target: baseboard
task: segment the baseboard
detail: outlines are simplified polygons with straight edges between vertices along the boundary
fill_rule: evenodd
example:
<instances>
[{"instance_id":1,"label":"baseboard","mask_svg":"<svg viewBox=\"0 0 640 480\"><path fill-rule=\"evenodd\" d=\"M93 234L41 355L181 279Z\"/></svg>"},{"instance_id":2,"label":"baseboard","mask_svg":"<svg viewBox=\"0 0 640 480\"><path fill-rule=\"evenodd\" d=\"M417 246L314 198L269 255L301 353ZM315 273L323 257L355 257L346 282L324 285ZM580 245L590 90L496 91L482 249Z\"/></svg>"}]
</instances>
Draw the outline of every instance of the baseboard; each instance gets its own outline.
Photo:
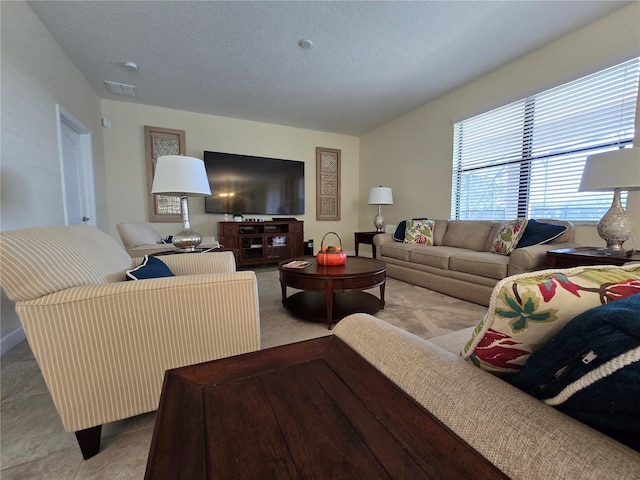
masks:
<instances>
[{"instance_id":1,"label":"baseboard","mask_svg":"<svg viewBox=\"0 0 640 480\"><path fill-rule=\"evenodd\" d=\"M26 339L25 333L22 327L18 327L18 328L2 338L0 341L0 356L5 354L21 342Z\"/></svg>"}]
</instances>

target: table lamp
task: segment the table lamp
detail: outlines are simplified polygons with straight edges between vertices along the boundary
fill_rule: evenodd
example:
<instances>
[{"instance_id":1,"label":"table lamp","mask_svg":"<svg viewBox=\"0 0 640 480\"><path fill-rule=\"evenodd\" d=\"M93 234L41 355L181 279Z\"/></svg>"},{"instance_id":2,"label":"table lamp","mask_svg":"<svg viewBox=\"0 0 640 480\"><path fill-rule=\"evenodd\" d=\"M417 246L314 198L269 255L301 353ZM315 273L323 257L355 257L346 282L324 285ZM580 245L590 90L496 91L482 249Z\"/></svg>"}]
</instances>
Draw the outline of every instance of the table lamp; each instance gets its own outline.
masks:
<instances>
[{"instance_id":1,"label":"table lamp","mask_svg":"<svg viewBox=\"0 0 640 480\"><path fill-rule=\"evenodd\" d=\"M202 241L201 235L190 229L187 196L210 196L211 192L203 160L196 158L176 155L158 156L155 170L151 193L175 196L180 196L183 225L183 230L173 236L172 241L173 245L178 248L193 251Z\"/></svg>"},{"instance_id":2,"label":"table lamp","mask_svg":"<svg viewBox=\"0 0 640 480\"><path fill-rule=\"evenodd\" d=\"M606 243L606 249L609 253L619 255L626 254L622 244L630 238L633 229L631 216L624 210L621 204L620 191L640 190L640 148L624 148L618 150L601 153L587 157L579 191L614 191L613 201L611 207L600 220L597 225L597 231L599 235Z\"/></svg>"},{"instance_id":3,"label":"table lamp","mask_svg":"<svg viewBox=\"0 0 640 480\"><path fill-rule=\"evenodd\" d=\"M378 210L373 222L377 232L382 234L384 221L381 211L381 205L393 205L392 189L389 187L377 186L379 187L372 187L370 190L368 202L369 205L378 205Z\"/></svg>"}]
</instances>

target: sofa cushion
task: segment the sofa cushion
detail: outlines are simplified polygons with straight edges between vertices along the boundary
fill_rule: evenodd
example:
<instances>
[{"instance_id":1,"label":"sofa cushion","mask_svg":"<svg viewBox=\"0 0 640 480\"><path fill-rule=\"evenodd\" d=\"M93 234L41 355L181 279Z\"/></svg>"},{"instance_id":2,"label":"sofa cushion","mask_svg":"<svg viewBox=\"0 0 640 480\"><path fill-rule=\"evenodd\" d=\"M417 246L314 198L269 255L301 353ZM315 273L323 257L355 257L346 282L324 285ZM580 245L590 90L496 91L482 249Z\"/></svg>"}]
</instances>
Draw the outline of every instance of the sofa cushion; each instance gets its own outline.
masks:
<instances>
[{"instance_id":1,"label":"sofa cushion","mask_svg":"<svg viewBox=\"0 0 640 480\"><path fill-rule=\"evenodd\" d=\"M565 225L559 225L548 223L539 222L534 219L530 219L528 222L520 240L515 248L521 248L534 245L538 245L550 242L559 237L569 228Z\"/></svg>"},{"instance_id":2,"label":"sofa cushion","mask_svg":"<svg viewBox=\"0 0 640 480\"><path fill-rule=\"evenodd\" d=\"M595 307L584 312L572 320L544 345L534 352L520 371L506 378L509 382L533 396L640 451L640 423L638 419L638 405L640 401L640 293L623 299Z\"/></svg>"},{"instance_id":3,"label":"sofa cushion","mask_svg":"<svg viewBox=\"0 0 640 480\"><path fill-rule=\"evenodd\" d=\"M489 251L495 253L503 255L508 255L515 249L527 226L527 219L523 218L505 222L502 223L495 234Z\"/></svg>"},{"instance_id":4,"label":"sofa cushion","mask_svg":"<svg viewBox=\"0 0 640 480\"><path fill-rule=\"evenodd\" d=\"M447 223L447 229L443 239L443 245L469 249L477 251L486 251L485 246L487 238L495 223L492 221L478 221L452 220Z\"/></svg>"},{"instance_id":5,"label":"sofa cushion","mask_svg":"<svg viewBox=\"0 0 640 480\"><path fill-rule=\"evenodd\" d=\"M425 219L416 219L406 221L406 227L404 243L426 245L430 246L433 245L433 237L434 221Z\"/></svg>"},{"instance_id":6,"label":"sofa cushion","mask_svg":"<svg viewBox=\"0 0 640 480\"><path fill-rule=\"evenodd\" d=\"M412 249L417 247L422 248L427 248L413 244L408 244L397 242L388 242L381 245L380 250L381 256L386 257L392 258L405 261L409 261L409 256Z\"/></svg>"},{"instance_id":7,"label":"sofa cushion","mask_svg":"<svg viewBox=\"0 0 640 480\"><path fill-rule=\"evenodd\" d=\"M434 233L434 245L439 246L444 244L444 238L448 226L449 220L435 220Z\"/></svg>"},{"instance_id":8,"label":"sofa cushion","mask_svg":"<svg viewBox=\"0 0 640 480\"><path fill-rule=\"evenodd\" d=\"M411 249L409 253L409 261L416 264L429 266L445 270L449 270L449 263L451 255L460 251L460 249L453 247L440 246L436 247L431 247L425 246L423 247Z\"/></svg>"},{"instance_id":9,"label":"sofa cushion","mask_svg":"<svg viewBox=\"0 0 640 480\"><path fill-rule=\"evenodd\" d=\"M133 269L126 271L126 280L141 280L154 278L171 277L174 275L165 263L153 256L145 255L140 265Z\"/></svg>"},{"instance_id":10,"label":"sofa cushion","mask_svg":"<svg viewBox=\"0 0 640 480\"><path fill-rule=\"evenodd\" d=\"M479 252L461 249L451 254L449 261L449 269L451 270L492 278L499 280L506 277L509 263L509 257L489 252Z\"/></svg>"},{"instance_id":11,"label":"sofa cushion","mask_svg":"<svg viewBox=\"0 0 640 480\"><path fill-rule=\"evenodd\" d=\"M496 373L513 373L519 370L533 352L545 343L573 318L590 308L640 292L640 264L618 267L613 266L583 267L533 272L508 277L497 283L492 292L487 313L475 328L471 338L461 352L462 357L486 370Z\"/></svg>"}]
</instances>

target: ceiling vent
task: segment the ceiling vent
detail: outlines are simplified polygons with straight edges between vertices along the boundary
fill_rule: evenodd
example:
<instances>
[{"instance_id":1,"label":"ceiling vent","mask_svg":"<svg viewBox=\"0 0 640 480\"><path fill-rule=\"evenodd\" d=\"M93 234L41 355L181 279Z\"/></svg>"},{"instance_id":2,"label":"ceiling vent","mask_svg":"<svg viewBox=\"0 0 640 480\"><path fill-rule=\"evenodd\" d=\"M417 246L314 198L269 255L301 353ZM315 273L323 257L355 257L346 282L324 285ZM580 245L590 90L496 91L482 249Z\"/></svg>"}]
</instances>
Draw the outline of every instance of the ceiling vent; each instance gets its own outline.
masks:
<instances>
[{"instance_id":1,"label":"ceiling vent","mask_svg":"<svg viewBox=\"0 0 640 480\"><path fill-rule=\"evenodd\" d=\"M114 82L108 81L104 81L104 83L109 92L122 95L135 97L136 95L135 90L135 86Z\"/></svg>"}]
</instances>

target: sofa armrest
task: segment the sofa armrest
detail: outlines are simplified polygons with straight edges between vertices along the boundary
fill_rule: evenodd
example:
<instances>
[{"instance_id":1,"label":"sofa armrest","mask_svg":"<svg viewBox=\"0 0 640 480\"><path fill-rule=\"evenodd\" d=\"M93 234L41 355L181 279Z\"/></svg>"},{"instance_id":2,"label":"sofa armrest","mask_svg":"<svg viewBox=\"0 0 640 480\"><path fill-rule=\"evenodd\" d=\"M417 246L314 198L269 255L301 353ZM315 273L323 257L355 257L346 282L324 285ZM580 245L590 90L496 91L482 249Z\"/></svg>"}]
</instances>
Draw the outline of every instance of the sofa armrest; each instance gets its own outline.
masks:
<instances>
[{"instance_id":1,"label":"sofa armrest","mask_svg":"<svg viewBox=\"0 0 640 480\"><path fill-rule=\"evenodd\" d=\"M184 276L76 287L28 301L18 302L15 306L66 431L76 431L154 410L158 405L164 373L167 369L257 350L261 347L257 284L254 271Z\"/></svg>"},{"instance_id":2,"label":"sofa armrest","mask_svg":"<svg viewBox=\"0 0 640 480\"><path fill-rule=\"evenodd\" d=\"M600 433L528 395L489 373L484 371L423 339L367 314L355 314L342 319L333 332L428 411L512 479L559 479L575 478L599 480L603 478L633 478L640 473L640 453Z\"/></svg>"},{"instance_id":3,"label":"sofa armrest","mask_svg":"<svg viewBox=\"0 0 640 480\"><path fill-rule=\"evenodd\" d=\"M220 252L196 253L165 255L159 257L169 268L175 275L189 275L215 273L236 272L235 255L230 251L222 251Z\"/></svg>"},{"instance_id":4,"label":"sofa armrest","mask_svg":"<svg viewBox=\"0 0 640 480\"><path fill-rule=\"evenodd\" d=\"M175 247L171 244L149 244L147 245L141 245L134 247L126 248L126 252L133 258L141 258L147 255L153 255L153 254L175 250Z\"/></svg>"},{"instance_id":5,"label":"sofa armrest","mask_svg":"<svg viewBox=\"0 0 640 480\"><path fill-rule=\"evenodd\" d=\"M380 248L383 244L395 241L391 233L381 233L373 237L373 242L376 249L376 258L379 259L381 258L381 248Z\"/></svg>"},{"instance_id":6,"label":"sofa armrest","mask_svg":"<svg viewBox=\"0 0 640 480\"><path fill-rule=\"evenodd\" d=\"M564 248L574 248L580 245L572 242L562 242L560 243L551 243L539 245L534 245L515 249L510 256L510 262L508 268L508 276L547 268L547 262L546 255L547 251Z\"/></svg>"},{"instance_id":7,"label":"sofa armrest","mask_svg":"<svg viewBox=\"0 0 640 480\"><path fill-rule=\"evenodd\" d=\"M375 235L373 238L374 245L379 249L379 247L386 243L393 242L395 241L392 234L390 233L380 233L382 234Z\"/></svg>"}]
</instances>

